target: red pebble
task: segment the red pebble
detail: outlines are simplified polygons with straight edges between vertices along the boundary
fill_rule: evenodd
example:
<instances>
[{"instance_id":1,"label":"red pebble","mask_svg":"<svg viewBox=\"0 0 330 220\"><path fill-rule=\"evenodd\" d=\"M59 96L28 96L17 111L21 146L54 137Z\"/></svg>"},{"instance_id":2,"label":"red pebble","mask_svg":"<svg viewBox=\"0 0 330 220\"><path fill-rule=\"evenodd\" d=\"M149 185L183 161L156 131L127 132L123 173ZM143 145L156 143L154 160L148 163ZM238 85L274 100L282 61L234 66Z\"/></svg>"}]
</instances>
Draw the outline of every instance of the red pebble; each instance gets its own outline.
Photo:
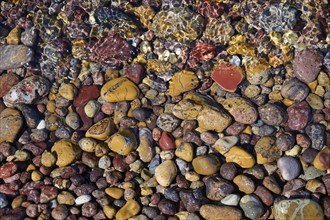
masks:
<instances>
[{"instance_id":1,"label":"red pebble","mask_svg":"<svg viewBox=\"0 0 330 220\"><path fill-rule=\"evenodd\" d=\"M17 165L15 163L11 162L7 162L7 163L1 166L0 169L0 178L7 178L13 175L17 170Z\"/></svg>"},{"instance_id":2,"label":"red pebble","mask_svg":"<svg viewBox=\"0 0 330 220\"><path fill-rule=\"evenodd\" d=\"M162 133L161 137L159 141L159 145L162 150L172 150L176 148L175 145L174 141L171 135L167 132L162 132Z\"/></svg>"}]
</instances>

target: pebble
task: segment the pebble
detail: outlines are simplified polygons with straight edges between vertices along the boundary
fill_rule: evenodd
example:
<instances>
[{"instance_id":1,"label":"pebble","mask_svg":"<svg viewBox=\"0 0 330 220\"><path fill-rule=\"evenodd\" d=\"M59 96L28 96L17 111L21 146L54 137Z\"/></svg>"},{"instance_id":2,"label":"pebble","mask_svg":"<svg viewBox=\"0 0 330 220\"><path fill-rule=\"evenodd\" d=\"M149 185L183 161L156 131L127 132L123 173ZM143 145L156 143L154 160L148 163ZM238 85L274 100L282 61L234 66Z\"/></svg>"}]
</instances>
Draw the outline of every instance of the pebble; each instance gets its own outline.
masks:
<instances>
[{"instance_id":1,"label":"pebble","mask_svg":"<svg viewBox=\"0 0 330 220\"><path fill-rule=\"evenodd\" d=\"M165 151L166 150L172 150L176 148L172 135L167 132L163 131L161 136L159 140L159 145L161 149Z\"/></svg>"},{"instance_id":2,"label":"pebble","mask_svg":"<svg viewBox=\"0 0 330 220\"><path fill-rule=\"evenodd\" d=\"M326 147L324 147L316 156L313 161L313 165L316 166L314 167L320 170L326 170L330 168L330 147L328 146Z\"/></svg>"},{"instance_id":3,"label":"pebble","mask_svg":"<svg viewBox=\"0 0 330 220\"><path fill-rule=\"evenodd\" d=\"M259 115L262 121L269 125L275 126L279 126L280 125L287 120L286 111L281 107L280 106L273 103L268 103L259 107L258 108Z\"/></svg>"},{"instance_id":4,"label":"pebble","mask_svg":"<svg viewBox=\"0 0 330 220\"><path fill-rule=\"evenodd\" d=\"M174 74L169 82L169 87L168 92L171 97L176 96L180 95L180 94L194 89L198 86L199 82L197 75L193 72L185 70L184 70L174 73Z\"/></svg>"},{"instance_id":5,"label":"pebble","mask_svg":"<svg viewBox=\"0 0 330 220\"><path fill-rule=\"evenodd\" d=\"M46 96L49 92L50 86L49 81L44 78L40 76L31 76L24 79L10 89L8 93L3 97L4 104L8 107L11 107L16 106L19 104L33 104L41 98Z\"/></svg>"},{"instance_id":6,"label":"pebble","mask_svg":"<svg viewBox=\"0 0 330 220\"><path fill-rule=\"evenodd\" d=\"M244 78L244 75L242 70L240 67L230 63L224 62L220 62L212 73L211 76L214 81L223 89L230 92L235 92L237 88L237 87Z\"/></svg>"},{"instance_id":7,"label":"pebble","mask_svg":"<svg viewBox=\"0 0 330 220\"><path fill-rule=\"evenodd\" d=\"M258 141L255 146L255 151L257 155L257 162L258 164L262 164L271 163L275 161L281 157L282 151L277 147L276 143L276 139L274 137L268 136L270 137L261 137Z\"/></svg>"},{"instance_id":8,"label":"pebble","mask_svg":"<svg viewBox=\"0 0 330 220\"><path fill-rule=\"evenodd\" d=\"M1 120L0 127L0 143L5 142L13 142L15 141L17 136L23 125L23 118L18 110L13 109L9 108L5 108L0 114L0 122Z\"/></svg>"},{"instance_id":9,"label":"pebble","mask_svg":"<svg viewBox=\"0 0 330 220\"><path fill-rule=\"evenodd\" d=\"M175 155L179 158L187 162L191 162L192 161L194 156L194 152L193 145L190 143L182 143L175 151Z\"/></svg>"},{"instance_id":10,"label":"pebble","mask_svg":"<svg viewBox=\"0 0 330 220\"><path fill-rule=\"evenodd\" d=\"M213 148L223 155L227 153L238 141L239 140L237 136L227 136L220 138L216 141L212 147Z\"/></svg>"},{"instance_id":11,"label":"pebble","mask_svg":"<svg viewBox=\"0 0 330 220\"><path fill-rule=\"evenodd\" d=\"M256 161L252 155L243 149L237 146L233 146L229 151L225 156L226 156L226 161L227 163L232 162L238 164L240 167L245 168L249 168L253 167Z\"/></svg>"},{"instance_id":12,"label":"pebble","mask_svg":"<svg viewBox=\"0 0 330 220\"><path fill-rule=\"evenodd\" d=\"M94 152L96 148L97 142L97 141L91 138L83 138L79 140L78 144L81 149L86 152Z\"/></svg>"},{"instance_id":13,"label":"pebble","mask_svg":"<svg viewBox=\"0 0 330 220\"><path fill-rule=\"evenodd\" d=\"M281 95L285 98L290 100L299 102L304 100L308 95L309 93L309 89L307 85L295 78L293 78L289 80L284 82L282 87L281 90Z\"/></svg>"},{"instance_id":14,"label":"pebble","mask_svg":"<svg viewBox=\"0 0 330 220\"><path fill-rule=\"evenodd\" d=\"M52 152L56 153L57 157L56 165L60 167L64 167L80 159L81 155L81 149L75 144L69 140L63 139L58 141L53 145L53 146L51 150Z\"/></svg>"},{"instance_id":15,"label":"pebble","mask_svg":"<svg viewBox=\"0 0 330 220\"><path fill-rule=\"evenodd\" d=\"M255 192L254 190L254 194L255 194L260 198L262 202L268 206L271 206L272 205L274 201L273 196L270 191L265 188L266 187L261 186L257 186Z\"/></svg>"},{"instance_id":16,"label":"pebble","mask_svg":"<svg viewBox=\"0 0 330 220\"><path fill-rule=\"evenodd\" d=\"M296 158L289 156L286 156L279 158L277 162L277 167L279 168L281 175L285 181L286 179L287 181L292 180L297 177L298 177L301 171L301 166L299 162Z\"/></svg>"},{"instance_id":17,"label":"pebble","mask_svg":"<svg viewBox=\"0 0 330 220\"><path fill-rule=\"evenodd\" d=\"M41 156L41 164L46 167L53 167L51 166L55 165L57 159L54 153L48 151L44 151Z\"/></svg>"},{"instance_id":18,"label":"pebble","mask_svg":"<svg viewBox=\"0 0 330 220\"><path fill-rule=\"evenodd\" d=\"M171 114L164 113L160 115L159 115L157 119L157 126L163 130L164 131L168 132L172 132L179 126L180 122L180 120L173 115Z\"/></svg>"},{"instance_id":19,"label":"pebble","mask_svg":"<svg viewBox=\"0 0 330 220\"><path fill-rule=\"evenodd\" d=\"M110 167L111 165L111 159L106 155L105 155L101 157L98 162L98 167L102 169L106 169Z\"/></svg>"},{"instance_id":20,"label":"pebble","mask_svg":"<svg viewBox=\"0 0 330 220\"><path fill-rule=\"evenodd\" d=\"M68 100L73 100L77 94L77 89L73 84L69 83L67 84L63 84L59 89L59 93L58 91L59 95L60 95L64 98Z\"/></svg>"},{"instance_id":21,"label":"pebble","mask_svg":"<svg viewBox=\"0 0 330 220\"><path fill-rule=\"evenodd\" d=\"M109 205L105 205L104 207L103 205L103 211L105 215L108 219L113 219L115 217L116 211L114 207Z\"/></svg>"},{"instance_id":22,"label":"pebble","mask_svg":"<svg viewBox=\"0 0 330 220\"><path fill-rule=\"evenodd\" d=\"M321 67L323 63L323 56L321 52L317 50L313 49L305 49L295 54L295 57L292 63L294 73L297 78L306 83L310 83L316 79L320 71Z\"/></svg>"},{"instance_id":23,"label":"pebble","mask_svg":"<svg viewBox=\"0 0 330 220\"><path fill-rule=\"evenodd\" d=\"M175 178L177 174L177 168L175 164L172 160L166 160L158 166L157 167L155 170L155 176L158 183L162 186L166 187L170 185Z\"/></svg>"},{"instance_id":24,"label":"pebble","mask_svg":"<svg viewBox=\"0 0 330 220\"><path fill-rule=\"evenodd\" d=\"M276 180L274 176L266 176L263 181L264 182L262 182L265 187L272 192L276 194L280 194L282 190L280 186Z\"/></svg>"},{"instance_id":25,"label":"pebble","mask_svg":"<svg viewBox=\"0 0 330 220\"><path fill-rule=\"evenodd\" d=\"M192 164L194 171L201 175L211 175L219 171L221 165L219 159L214 155L208 154L210 155L205 155L199 156L193 159Z\"/></svg>"},{"instance_id":26,"label":"pebble","mask_svg":"<svg viewBox=\"0 0 330 220\"><path fill-rule=\"evenodd\" d=\"M234 180L232 179L236 176L237 170L237 169L234 163L225 163L221 165L220 170L220 175L224 178L228 180Z\"/></svg>"},{"instance_id":27,"label":"pebble","mask_svg":"<svg viewBox=\"0 0 330 220\"><path fill-rule=\"evenodd\" d=\"M0 60L2 61L0 64L0 70L16 69L31 61L33 57L33 51L29 47L22 45L5 45L0 47Z\"/></svg>"},{"instance_id":28,"label":"pebble","mask_svg":"<svg viewBox=\"0 0 330 220\"><path fill-rule=\"evenodd\" d=\"M97 122L88 129L85 135L86 137L93 138L97 140L107 140L115 131L115 127L114 122L112 118L105 118Z\"/></svg>"},{"instance_id":29,"label":"pebble","mask_svg":"<svg viewBox=\"0 0 330 220\"><path fill-rule=\"evenodd\" d=\"M130 199L132 200L128 200L124 206L119 209L115 216L117 220L123 220L127 219L136 215L140 212L141 208L139 203L137 201Z\"/></svg>"},{"instance_id":30,"label":"pebble","mask_svg":"<svg viewBox=\"0 0 330 220\"><path fill-rule=\"evenodd\" d=\"M311 93L307 96L306 100L308 104L309 104L312 109L318 110L322 110L324 107L323 101L321 97L315 94Z\"/></svg>"},{"instance_id":31,"label":"pebble","mask_svg":"<svg viewBox=\"0 0 330 220\"><path fill-rule=\"evenodd\" d=\"M199 211L201 216L207 220L224 220L228 219L235 220L239 220L243 218L243 216L242 212L238 209L234 207L226 206L219 206L211 204L205 204L203 205L202 205Z\"/></svg>"},{"instance_id":32,"label":"pebble","mask_svg":"<svg viewBox=\"0 0 330 220\"><path fill-rule=\"evenodd\" d=\"M228 181L218 178L208 178L205 183L206 187L206 195L208 199L215 201L219 201L223 199L226 196L234 192L234 186Z\"/></svg>"},{"instance_id":33,"label":"pebble","mask_svg":"<svg viewBox=\"0 0 330 220\"><path fill-rule=\"evenodd\" d=\"M207 97L194 93L188 93L183 100L174 106L173 110L173 114L178 118L185 120L197 120L200 129L204 130L208 130L212 131L221 132L227 128L231 124L232 118L221 108L212 100Z\"/></svg>"},{"instance_id":34,"label":"pebble","mask_svg":"<svg viewBox=\"0 0 330 220\"><path fill-rule=\"evenodd\" d=\"M131 152L137 148L137 140L132 130L128 129L123 129L112 135L106 142L108 145L109 149L121 155L127 156L125 155L127 155Z\"/></svg>"},{"instance_id":35,"label":"pebble","mask_svg":"<svg viewBox=\"0 0 330 220\"><path fill-rule=\"evenodd\" d=\"M1 209L6 207L8 205L8 201L6 196L4 194L0 194L0 207Z\"/></svg>"},{"instance_id":36,"label":"pebble","mask_svg":"<svg viewBox=\"0 0 330 220\"><path fill-rule=\"evenodd\" d=\"M135 108L132 112L133 117L138 120L142 122L149 118L150 117L152 113L152 109L144 108Z\"/></svg>"},{"instance_id":37,"label":"pebble","mask_svg":"<svg viewBox=\"0 0 330 220\"><path fill-rule=\"evenodd\" d=\"M293 147L295 143L295 139L293 135L289 133L280 133L276 140L276 145L281 151L285 151L289 150Z\"/></svg>"},{"instance_id":38,"label":"pebble","mask_svg":"<svg viewBox=\"0 0 330 220\"><path fill-rule=\"evenodd\" d=\"M161 212L162 213L166 215L174 215L177 211L178 208L177 207L175 203L167 199L162 199L158 204L158 208Z\"/></svg>"},{"instance_id":39,"label":"pebble","mask_svg":"<svg viewBox=\"0 0 330 220\"><path fill-rule=\"evenodd\" d=\"M230 194L228 195L224 198L221 200L222 205L223 204L229 206L237 206L239 204L240 196L236 194Z\"/></svg>"},{"instance_id":40,"label":"pebble","mask_svg":"<svg viewBox=\"0 0 330 220\"><path fill-rule=\"evenodd\" d=\"M237 186L240 191L246 194L250 194L254 192L256 186L252 179L247 176L243 174L238 174L233 180L233 181Z\"/></svg>"},{"instance_id":41,"label":"pebble","mask_svg":"<svg viewBox=\"0 0 330 220\"><path fill-rule=\"evenodd\" d=\"M57 197L57 200L59 204L70 205L74 205L75 203L75 199L74 197L70 192L66 191L62 191L62 193L61 191Z\"/></svg>"},{"instance_id":42,"label":"pebble","mask_svg":"<svg viewBox=\"0 0 330 220\"><path fill-rule=\"evenodd\" d=\"M77 205L81 205L86 203L90 201L91 201L92 197L89 195L80 195L82 196L78 196L75 200L75 204Z\"/></svg>"},{"instance_id":43,"label":"pebble","mask_svg":"<svg viewBox=\"0 0 330 220\"><path fill-rule=\"evenodd\" d=\"M322 209L319 204L309 199L297 198L299 199L291 199L281 200L275 203L274 208L275 212L274 215L275 219L283 220L286 219L299 219L308 220L306 219L320 220L324 218Z\"/></svg>"},{"instance_id":44,"label":"pebble","mask_svg":"<svg viewBox=\"0 0 330 220\"><path fill-rule=\"evenodd\" d=\"M304 129L307 125L311 118L311 109L307 103L308 102L303 101L303 102L294 103L294 104L289 107L288 107L287 111L288 115L288 121L287 123L289 128L293 130L299 130Z\"/></svg>"},{"instance_id":45,"label":"pebble","mask_svg":"<svg viewBox=\"0 0 330 220\"><path fill-rule=\"evenodd\" d=\"M101 105L98 101L94 100L90 100L85 106L84 109L85 113L88 117L93 118L99 111L101 107Z\"/></svg>"},{"instance_id":46,"label":"pebble","mask_svg":"<svg viewBox=\"0 0 330 220\"><path fill-rule=\"evenodd\" d=\"M57 206L51 211L51 216L56 220L62 220L66 219L67 215L68 217L69 212L66 206L66 205L61 204Z\"/></svg>"},{"instance_id":47,"label":"pebble","mask_svg":"<svg viewBox=\"0 0 330 220\"><path fill-rule=\"evenodd\" d=\"M15 74L10 72L8 73L4 73L1 75L0 76L0 98L1 98L7 94L13 86L15 86L18 82L19 84L20 78Z\"/></svg>"},{"instance_id":48,"label":"pebble","mask_svg":"<svg viewBox=\"0 0 330 220\"><path fill-rule=\"evenodd\" d=\"M325 128L323 125L317 124L309 124L306 128L306 133L312 142L311 147L317 150L321 150L325 144Z\"/></svg>"},{"instance_id":49,"label":"pebble","mask_svg":"<svg viewBox=\"0 0 330 220\"><path fill-rule=\"evenodd\" d=\"M250 102L243 98L239 97L235 97L231 98L228 98L221 103L226 110L234 117L235 121L245 124L250 124L254 123L257 119L258 115L258 111L257 110Z\"/></svg>"},{"instance_id":50,"label":"pebble","mask_svg":"<svg viewBox=\"0 0 330 220\"><path fill-rule=\"evenodd\" d=\"M250 219L257 219L262 216L262 215L264 212L264 208L258 197L252 194L253 195L246 195L241 198L240 203L239 203L241 208L242 208L245 215L247 217Z\"/></svg>"},{"instance_id":51,"label":"pebble","mask_svg":"<svg viewBox=\"0 0 330 220\"><path fill-rule=\"evenodd\" d=\"M108 82L104 84L100 91L102 99L106 101L107 102L131 101L135 99L139 96L140 92L138 88L133 82L128 79L124 77L120 77L120 78L113 79Z\"/></svg>"}]
</instances>

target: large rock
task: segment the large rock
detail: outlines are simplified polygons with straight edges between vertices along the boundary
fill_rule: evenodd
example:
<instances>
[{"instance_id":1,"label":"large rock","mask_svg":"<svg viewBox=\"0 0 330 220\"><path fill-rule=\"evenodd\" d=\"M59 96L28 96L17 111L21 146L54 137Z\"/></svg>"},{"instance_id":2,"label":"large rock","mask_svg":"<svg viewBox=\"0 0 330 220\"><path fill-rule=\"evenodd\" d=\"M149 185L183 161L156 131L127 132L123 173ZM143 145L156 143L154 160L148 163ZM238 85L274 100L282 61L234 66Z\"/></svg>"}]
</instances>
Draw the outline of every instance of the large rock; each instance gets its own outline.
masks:
<instances>
[{"instance_id":1,"label":"large rock","mask_svg":"<svg viewBox=\"0 0 330 220\"><path fill-rule=\"evenodd\" d=\"M0 143L5 142L14 142L16 138L16 137L20 130L23 124L23 119L19 111L18 111L14 109L6 108L8 109L3 110L0 115Z\"/></svg>"},{"instance_id":2,"label":"large rock","mask_svg":"<svg viewBox=\"0 0 330 220\"><path fill-rule=\"evenodd\" d=\"M323 220L324 218L322 209L319 204L309 199L304 199L300 198L302 199L292 199L282 200L274 204L275 212L275 219L277 220L296 219L300 219Z\"/></svg>"},{"instance_id":3,"label":"large rock","mask_svg":"<svg viewBox=\"0 0 330 220\"><path fill-rule=\"evenodd\" d=\"M2 70L13 69L18 68L31 61L33 57L33 51L29 47L22 45L6 45L0 47L0 70Z\"/></svg>"},{"instance_id":4,"label":"large rock","mask_svg":"<svg viewBox=\"0 0 330 220\"><path fill-rule=\"evenodd\" d=\"M9 91L3 98L5 105L9 107L15 106L19 104L32 104L39 100L41 98L45 97L49 92L50 86L49 82L45 78L38 76L33 76L26 78L11 88Z\"/></svg>"},{"instance_id":5,"label":"large rock","mask_svg":"<svg viewBox=\"0 0 330 220\"><path fill-rule=\"evenodd\" d=\"M229 126L232 120L229 114L224 111L219 105L212 100L204 96L191 92L186 95L183 100L174 106L173 110L173 114L177 117L184 120L198 120L199 130L212 130L217 132L221 132Z\"/></svg>"}]
</instances>

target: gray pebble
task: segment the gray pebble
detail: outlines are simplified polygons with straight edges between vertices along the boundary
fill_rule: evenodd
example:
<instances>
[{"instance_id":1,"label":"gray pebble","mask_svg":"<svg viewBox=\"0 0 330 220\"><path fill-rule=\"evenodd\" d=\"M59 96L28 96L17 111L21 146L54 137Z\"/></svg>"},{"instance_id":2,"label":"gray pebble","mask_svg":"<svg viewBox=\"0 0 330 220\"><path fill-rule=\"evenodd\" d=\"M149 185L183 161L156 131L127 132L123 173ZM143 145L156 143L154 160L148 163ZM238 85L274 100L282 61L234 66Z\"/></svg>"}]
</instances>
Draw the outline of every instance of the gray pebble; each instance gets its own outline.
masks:
<instances>
[{"instance_id":1,"label":"gray pebble","mask_svg":"<svg viewBox=\"0 0 330 220\"><path fill-rule=\"evenodd\" d=\"M299 175L301 171L301 166L299 162L296 158L289 156L283 156L285 157L281 157L277 162L277 167L278 167L283 178L285 180L289 181L299 176Z\"/></svg>"}]
</instances>

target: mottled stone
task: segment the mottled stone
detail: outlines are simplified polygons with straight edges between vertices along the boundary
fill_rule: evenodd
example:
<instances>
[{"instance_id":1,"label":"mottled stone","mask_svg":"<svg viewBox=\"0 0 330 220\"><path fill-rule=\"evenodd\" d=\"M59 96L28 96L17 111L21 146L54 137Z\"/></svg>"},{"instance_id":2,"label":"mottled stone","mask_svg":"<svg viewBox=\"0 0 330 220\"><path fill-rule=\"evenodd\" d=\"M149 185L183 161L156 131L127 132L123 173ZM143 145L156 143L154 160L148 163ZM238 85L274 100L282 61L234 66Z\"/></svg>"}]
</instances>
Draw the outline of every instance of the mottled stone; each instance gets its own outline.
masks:
<instances>
[{"instance_id":1,"label":"mottled stone","mask_svg":"<svg viewBox=\"0 0 330 220\"><path fill-rule=\"evenodd\" d=\"M2 70L13 69L18 68L31 61L33 57L33 51L29 47L22 45L5 45L0 47L0 59L1 61L0 66L0 70Z\"/></svg>"},{"instance_id":2,"label":"mottled stone","mask_svg":"<svg viewBox=\"0 0 330 220\"><path fill-rule=\"evenodd\" d=\"M54 145L51 150L52 152L56 153L57 157L57 160L56 165L62 167L66 166L80 159L81 155L81 149L75 144L69 140L62 139L62 140L57 141Z\"/></svg>"},{"instance_id":3,"label":"mottled stone","mask_svg":"<svg viewBox=\"0 0 330 220\"><path fill-rule=\"evenodd\" d=\"M230 114L234 117L235 121L245 124L250 124L254 123L257 119L258 115L258 112L256 108L247 100L243 98L239 97L235 97L231 98L228 98L221 103L225 109L229 111Z\"/></svg>"},{"instance_id":4,"label":"mottled stone","mask_svg":"<svg viewBox=\"0 0 330 220\"><path fill-rule=\"evenodd\" d=\"M293 130L300 130L306 127L307 124L311 118L311 109L307 103L308 102L303 101L303 102L296 103L292 105L287 109L288 115L288 127Z\"/></svg>"},{"instance_id":5,"label":"mottled stone","mask_svg":"<svg viewBox=\"0 0 330 220\"><path fill-rule=\"evenodd\" d=\"M310 83L316 79L320 71L321 67L323 63L323 57L322 53L317 50L313 49L306 49L297 53L292 63L293 63L293 70L297 78L306 83Z\"/></svg>"},{"instance_id":6,"label":"mottled stone","mask_svg":"<svg viewBox=\"0 0 330 220\"><path fill-rule=\"evenodd\" d=\"M302 101L307 97L309 93L309 89L308 86L296 78L292 78L292 79L285 81L282 86L281 91L281 95L285 98L294 101Z\"/></svg>"},{"instance_id":7,"label":"mottled stone","mask_svg":"<svg viewBox=\"0 0 330 220\"><path fill-rule=\"evenodd\" d=\"M258 219L264 212L264 208L258 197L252 194L253 195L246 195L241 198L240 203L240 207L243 209L245 216L251 219Z\"/></svg>"},{"instance_id":8,"label":"mottled stone","mask_svg":"<svg viewBox=\"0 0 330 220\"><path fill-rule=\"evenodd\" d=\"M257 163L260 164L264 164L273 162L280 158L280 157L282 153L280 149L276 146L275 141L276 139L273 137L263 137L259 139L255 146L255 150L257 155Z\"/></svg>"},{"instance_id":9,"label":"mottled stone","mask_svg":"<svg viewBox=\"0 0 330 220\"><path fill-rule=\"evenodd\" d=\"M287 120L287 116L285 110L281 107L278 105L270 103L266 103L268 104L263 105L258 108L259 115L262 121L264 121L266 124L274 126L278 126L280 125Z\"/></svg>"}]
</instances>

